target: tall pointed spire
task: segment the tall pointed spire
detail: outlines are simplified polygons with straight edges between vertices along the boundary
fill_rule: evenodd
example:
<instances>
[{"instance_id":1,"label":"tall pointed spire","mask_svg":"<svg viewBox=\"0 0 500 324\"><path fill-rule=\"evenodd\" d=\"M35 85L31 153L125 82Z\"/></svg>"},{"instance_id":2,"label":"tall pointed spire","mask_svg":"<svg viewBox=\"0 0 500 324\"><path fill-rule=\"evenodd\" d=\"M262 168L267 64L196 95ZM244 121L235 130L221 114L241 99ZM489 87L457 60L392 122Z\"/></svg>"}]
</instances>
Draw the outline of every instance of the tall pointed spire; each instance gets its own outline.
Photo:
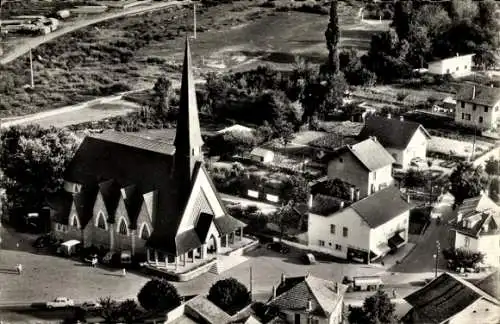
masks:
<instances>
[{"instance_id":1,"label":"tall pointed spire","mask_svg":"<svg viewBox=\"0 0 500 324\"><path fill-rule=\"evenodd\" d=\"M176 134L174 144L176 149L175 154L175 174L179 177L182 184L190 185L192 179L194 166L196 162L202 160L202 147L203 143L201 135L198 112L194 80L192 71L190 47L188 39L186 36L185 47L185 53L183 67L179 109L178 116Z\"/></svg>"}]
</instances>

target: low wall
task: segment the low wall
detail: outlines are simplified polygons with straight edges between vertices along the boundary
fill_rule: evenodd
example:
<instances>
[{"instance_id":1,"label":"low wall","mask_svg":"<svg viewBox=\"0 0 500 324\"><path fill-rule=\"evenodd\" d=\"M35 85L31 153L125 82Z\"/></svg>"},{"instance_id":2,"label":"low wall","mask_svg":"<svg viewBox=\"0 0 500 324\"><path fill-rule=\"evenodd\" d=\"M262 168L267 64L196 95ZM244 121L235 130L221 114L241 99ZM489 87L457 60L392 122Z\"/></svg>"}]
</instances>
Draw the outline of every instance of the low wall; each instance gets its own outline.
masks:
<instances>
[{"instance_id":1,"label":"low wall","mask_svg":"<svg viewBox=\"0 0 500 324\"><path fill-rule=\"evenodd\" d=\"M73 14L85 14L102 13L106 11L107 11L108 7L106 6L80 6L69 10Z\"/></svg>"},{"instance_id":2,"label":"low wall","mask_svg":"<svg viewBox=\"0 0 500 324\"><path fill-rule=\"evenodd\" d=\"M167 280L174 281L183 282L191 280L200 275L209 271L212 266L217 263L217 257L208 262L197 267L191 270L187 271L183 273L176 273L159 269L149 265L145 266L144 271L147 275L155 276L167 279Z\"/></svg>"},{"instance_id":3,"label":"low wall","mask_svg":"<svg viewBox=\"0 0 500 324\"><path fill-rule=\"evenodd\" d=\"M306 245L282 239L281 242L284 244L302 251L305 253L313 253L317 258L321 258L326 259L337 262L347 262L346 259L339 258L338 256L334 255L330 249L313 246ZM277 237L273 238L275 242L280 240Z\"/></svg>"},{"instance_id":4,"label":"low wall","mask_svg":"<svg viewBox=\"0 0 500 324\"><path fill-rule=\"evenodd\" d=\"M243 254L244 253L256 249L259 244L259 242L257 238L253 238L252 237L253 241L246 245L242 247L232 251L231 251L225 254L227 255L230 256L242 256Z\"/></svg>"}]
</instances>

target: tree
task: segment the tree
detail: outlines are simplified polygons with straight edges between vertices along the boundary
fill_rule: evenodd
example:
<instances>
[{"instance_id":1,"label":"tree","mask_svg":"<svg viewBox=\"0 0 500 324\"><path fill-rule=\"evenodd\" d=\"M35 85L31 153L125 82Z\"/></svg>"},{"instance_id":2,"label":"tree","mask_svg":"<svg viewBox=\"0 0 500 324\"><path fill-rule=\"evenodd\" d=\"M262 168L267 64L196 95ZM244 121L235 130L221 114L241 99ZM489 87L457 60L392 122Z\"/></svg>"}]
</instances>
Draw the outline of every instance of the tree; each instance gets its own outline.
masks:
<instances>
[{"instance_id":1,"label":"tree","mask_svg":"<svg viewBox=\"0 0 500 324\"><path fill-rule=\"evenodd\" d=\"M286 204L291 203L293 207L298 204L303 204L308 202L309 194L310 190L309 189L309 182L303 176L292 175L285 180L281 195L282 199Z\"/></svg>"},{"instance_id":2,"label":"tree","mask_svg":"<svg viewBox=\"0 0 500 324\"><path fill-rule=\"evenodd\" d=\"M347 318L349 323L350 324L362 324L369 323L369 318L368 320L367 315L364 311L362 307L351 306L349 305L348 309L349 313Z\"/></svg>"},{"instance_id":3,"label":"tree","mask_svg":"<svg viewBox=\"0 0 500 324\"><path fill-rule=\"evenodd\" d=\"M210 137L206 142L207 146L209 149L209 156L219 156L222 158L229 158L235 155L239 155L240 156L249 151L257 144L255 136L253 136L244 132L229 132L220 134Z\"/></svg>"},{"instance_id":4,"label":"tree","mask_svg":"<svg viewBox=\"0 0 500 324\"><path fill-rule=\"evenodd\" d=\"M242 284L233 278L218 280L209 290L208 299L220 308L226 312L232 315L246 306L251 302L251 297L249 292L247 288Z\"/></svg>"},{"instance_id":5,"label":"tree","mask_svg":"<svg viewBox=\"0 0 500 324\"><path fill-rule=\"evenodd\" d=\"M429 4L421 7L415 12L415 16L414 23L419 26L425 27L427 29L428 35L430 39L434 39L437 35L446 30L450 27L451 23L451 19L446 11L443 7L438 5Z\"/></svg>"},{"instance_id":6,"label":"tree","mask_svg":"<svg viewBox=\"0 0 500 324\"><path fill-rule=\"evenodd\" d=\"M493 178L490 183L489 192L489 197L494 201L499 204L500 200L500 182L499 178Z\"/></svg>"},{"instance_id":7,"label":"tree","mask_svg":"<svg viewBox=\"0 0 500 324\"><path fill-rule=\"evenodd\" d=\"M343 105L343 100L344 96L347 86L343 73L338 73L334 75L329 75L326 81L323 86L325 87L325 95L324 100L319 107L318 114L320 119L324 120L335 111L339 110Z\"/></svg>"},{"instance_id":8,"label":"tree","mask_svg":"<svg viewBox=\"0 0 500 324\"><path fill-rule=\"evenodd\" d=\"M164 279L155 278L149 281L142 287L137 297L140 304L143 308L149 311L160 312L167 312L175 308L181 304L181 299L175 287Z\"/></svg>"},{"instance_id":9,"label":"tree","mask_svg":"<svg viewBox=\"0 0 500 324\"><path fill-rule=\"evenodd\" d=\"M153 88L152 105L153 110L156 116L163 116L169 113L169 107L170 109L169 103L173 90L172 86L172 82L165 76L160 76L157 80Z\"/></svg>"},{"instance_id":10,"label":"tree","mask_svg":"<svg viewBox=\"0 0 500 324\"><path fill-rule=\"evenodd\" d=\"M492 157L490 157L485 163L485 171L489 176L500 175L500 161L498 160L496 160Z\"/></svg>"},{"instance_id":11,"label":"tree","mask_svg":"<svg viewBox=\"0 0 500 324\"><path fill-rule=\"evenodd\" d=\"M467 19L472 19L477 16L478 11L478 7L476 3L472 0L452 0L451 12L450 16L453 21L457 21Z\"/></svg>"},{"instance_id":12,"label":"tree","mask_svg":"<svg viewBox=\"0 0 500 324\"><path fill-rule=\"evenodd\" d=\"M424 174L422 171L416 169L410 168L406 174L405 174L403 179L403 183L404 187L413 188L421 188L426 186L428 181L428 179Z\"/></svg>"},{"instance_id":13,"label":"tree","mask_svg":"<svg viewBox=\"0 0 500 324\"><path fill-rule=\"evenodd\" d=\"M138 307L137 303L132 299L128 299L119 304L118 309L119 314L121 318L123 318L124 322L128 324L132 324L137 323L137 319L141 312Z\"/></svg>"},{"instance_id":14,"label":"tree","mask_svg":"<svg viewBox=\"0 0 500 324\"><path fill-rule=\"evenodd\" d=\"M392 303L388 295L384 291L380 290L373 295L366 298L363 305L363 310L367 317L367 324L390 323L395 323L395 319L394 315L395 307Z\"/></svg>"},{"instance_id":15,"label":"tree","mask_svg":"<svg viewBox=\"0 0 500 324\"><path fill-rule=\"evenodd\" d=\"M106 323L117 323L119 319L119 304L110 297L108 296L109 297L100 298L99 297L98 302L101 306L100 311L101 318L102 316L105 322Z\"/></svg>"},{"instance_id":16,"label":"tree","mask_svg":"<svg viewBox=\"0 0 500 324\"><path fill-rule=\"evenodd\" d=\"M339 56L338 45L340 38L340 32L337 5L338 7L338 0L332 0L330 8L330 19L325 35L327 46L329 52L328 61L328 67L330 72L334 74L338 73L340 68L339 63Z\"/></svg>"},{"instance_id":17,"label":"tree","mask_svg":"<svg viewBox=\"0 0 500 324\"><path fill-rule=\"evenodd\" d=\"M412 22L413 16L413 4L411 0L407 1L400 1L402 0L396 2L394 11L394 15L393 20L391 25L395 30L400 40L407 38L411 29Z\"/></svg>"},{"instance_id":18,"label":"tree","mask_svg":"<svg viewBox=\"0 0 500 324\"><path fill-rule=\"evenodd\" d=\"M294 125L287 121L281 120L275 126L275 136L281 139L282 142L285 147L293 140L294 130Z\"/></svg>"},{"instance_id":19,"label":"tree","mask_svg":"<svg viewBox=\"0 0 500 324\"><path fill-rule=\"evenodd\" d=\"M460 205L464 200L469 198L478 196L483 188L483 185L481 177L481 168L474 168L472 164L464 162L460 162L456 167L451 174L449 178L450 184L451 185L450 192L455 198L455 206Z\"/></svg>"},{"instance_id":20,"label":"tree","mask_svg":"<svg viewBox=\"0 0 500 324\"><path fill-rule=\"evenodd\" d=\"M320 194L335 197L346 200L351 200L351 185L345 182L340 179L336 178L335 179L331 179L321 182L320 182L313 186L311 193L315 195Z\"/></svg>"},{"instance_id":21,"label":"tree","mask_svg":"<svg viewBox=\"0 0 500 324\"><path fill-rule=\"evenodd\" d=\"M431 48L431 44L430 40L428 36L428 32L426 27L416 25L412 25L407 38L410 45L409 51L406 58L407 62L412 66L416 68L423 68L426 59L429 55Z\"/></svg>"},{"instance_id":22,"label":"tree","mask_svg":"<svg viewBox=\"0 0 500 324\"><path fill-rule=\"evenodd\" d=\"M77 148L80 141L74 134L64 129L58 129L54 128L46 129L33 125L23 127L12 127L1 133L0 163L3 176L0 181L1 185L5 190L5 199L4 206L9 210L19 209L24 210L37 210L44 206L46 198L50 194L57 192L63 188L63 173Z\"/></svg>"},{"instance_id":23,"label":"tree","mask_svg":"<svg viewBox=\"0 0 500 324\"><path fill-rule=\"evenodd\" d=\"M261 143L267 142L268 141L272 139L274 135L274 131L268 121L264 121L264 123L256 129L256 142Z\"/></svg>"},{"instance_id":24,"label":"tree","mask_svg":"<svg viewBox=\"0 0 500 324\"><path fill-rule=\"evenodd\" d=\"M466 268L474 268L480 263L484 261L485 256L483 253L469 250L465 249L448 248L448 249L443 250L443 255L446 260L448 260L449 264L452 269L461 268L461 267Z\"/></svg>"},{"instance_id":25,"label":"tree","mask_svg":"<svg viewBox=\"0 0 500 324\"><path fill-rule=\"evenodd\" d=\"M293 209L293 202L289 201L286 205L284 205L274 212L271 216L272 223L276 224L280 231L280 240L282 239L285 233L289 232L290 229L298 229L301 219L301 215Z\"/></svg>"},{"instance_id":26,"label":"tree","mask_svg":"<svg viewBox=\"0 0 500 324\"><path fill-rule=\"evenodd\" d=\"M366 69L363 65L357 51L351 48L347 50L343 50L339 55L340 68L344 75L345 79L348 84L353 85L374 86L376 79L376 75L372 72Z\"/></svg>"}]
</instances>

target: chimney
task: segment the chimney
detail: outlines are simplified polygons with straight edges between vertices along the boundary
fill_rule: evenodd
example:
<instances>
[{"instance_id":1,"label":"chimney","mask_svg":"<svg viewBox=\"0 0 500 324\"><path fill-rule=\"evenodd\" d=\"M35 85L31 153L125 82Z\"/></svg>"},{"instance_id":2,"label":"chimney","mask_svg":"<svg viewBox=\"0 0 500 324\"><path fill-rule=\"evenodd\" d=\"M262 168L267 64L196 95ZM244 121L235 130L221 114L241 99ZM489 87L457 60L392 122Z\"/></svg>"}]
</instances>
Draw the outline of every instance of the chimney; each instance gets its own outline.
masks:
<instances>
[{"instance_id":1,"label":"chimney","mask_svg":"<svg viewBox=\"0 0 500 324\"><path fill-rule=\"evenodd\" d=\"M284 284L286 279L286 277L285 273L282 273L281 278L281 283Z\"/></svg>"},{"instance_id":2,"label":"chimney","mask_svg":"<svg viewBox=\"0 0 500 324\"><path fill-rule=\"evenodd\" d=\"M474 84L473 89L472 96L472 100L474 100L476 95L476 87Z\"/></svg>"},{"instance_id":3,"label":"chimney","mask_svg":"<svg viewBox=\"0 0 500 324\"><path fill-rule=\"evenodd\" d=\"M410 204L411 203L411 199L409 194L407 194L407 203Z\"/></svg>"},{"instance_id":4,"label":"chimney","mask_svg":"<svg viewBox=\"0 0 500 324\"><path fill-rule=\"evenodd\" d=\"M350 201L353 202L355 197L355 189L354 187L350 187Z\"/></svg>"},{"instance_id":5,"label":"chimney","mask_svg":"<svg viewBox=\"0 0 500 324\"><path fill-rule=\"evenodd\" d=\"M339 206L340 209L343 209L344 207L344 203L345 205L344 201L340 201Z\"/></svg>"},{"instance_id":6,"label":"chimney","mask_svg":"<svg viewBox=\"0 0 500 324\"><path fill-rule=\"evenodd\" d=\"M391 117L392 117L390 113L387 114L387 119L391 119Z\"/></svg>"},{"instance_id":7,"label":"chimney","mask_svg":"<svg viewBox=\"0 0 500 324\"><path fill-rule=\"evenodd\" d=\"M400 121L403 122L404 122L404 116L400 116Z\"/></svg>"},{"instance_id":8,"label":"chimney","mask_svg":"<svg viewBox=\"0 0 500 324\"><path fill-rule=\"evenodd\" d=\"M313 204L313 196L314 195L310 194L308 196L308 207L311 208L312 208Z\"/></svg>"},{"instance_id":9,"label":"chimney","mask_svg":"<svg viewBox=\"0 0 500 324\"><path fill-rule=\"evenodd\" d=\"M457 218L457 223L460 223L462 221L463 213L459 212L461 213L458 213Z\"/></svg>"},{"instance_id":10,"label":"chimney","mask_svg":"<svg viewBox=\"0 0 500 324\"><path fill-rule=\"evenodd\" d=\"M338 294L339 293L339 289L338 284L336 281L334 285L335 290L335 294Z\"/></svg>"},{"instance_id":11,"label":"chimney","mask_svg":"<svg viewBox=\"0 0 500 324\"><path fill-rule=\"evenodd\" d=\"M360 199L360 192L359 188L357 188L355 193L355 197L356 201L359 201Z\"/></svg>"},{"instance_id":12,"label":"chimney","mask_svg":"<svg viewBox=\"0 0 500 324\"><path fill-rule=\"evenodd\" d=\"M489 225L490 224L486 223L484 224L483 225L482 230L487 233L489 229Z\"/></svg>"},{"instance_id":13,"label":"chimney","mask_svg":"<svg viewBox=\"0 0 500 324\"><path fill-rule=\"evenodd\" d=\"M272 289L272 297L273 299L276 298L276 288L273 284Z\"/></svg>"},{"instance_id":14,"label":"chimney","mask_svg":"<svg viewBox=\"0 0 500 324\"><path fill-rule=\"evenodd\" d=\"M307 303L307 307L306 312L311 312L312 310L312 301L310 298Z\"/></svg>"},{"instance_id":15,"label":"chimney","mask_svg":"<svg viewBox=\"0 0 500 324\"><path fill-rule=\"evenodd\" d=\"M370 136L370 137L373 141L377 142L377 137L375 136Z\"/></svg>"},{"instance_id":16,"label":"chimney","mask_svg":"<svg viewBox=\"0 0 500 324\"><path fill-rule=\"evenodd\" d=\"M459 53L456 53L456 56L459 57Z\"/></svg>"}]
</instances>

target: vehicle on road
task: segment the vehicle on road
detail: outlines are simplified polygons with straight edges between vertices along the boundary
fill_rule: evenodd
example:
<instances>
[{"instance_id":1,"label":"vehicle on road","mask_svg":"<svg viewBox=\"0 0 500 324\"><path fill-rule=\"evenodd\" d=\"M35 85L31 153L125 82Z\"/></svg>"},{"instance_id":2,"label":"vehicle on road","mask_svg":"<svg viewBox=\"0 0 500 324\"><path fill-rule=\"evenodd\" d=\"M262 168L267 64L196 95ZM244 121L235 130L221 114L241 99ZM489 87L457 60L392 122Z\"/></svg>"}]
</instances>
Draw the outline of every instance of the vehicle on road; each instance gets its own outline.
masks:
<instances>
[{"instance_id":1,"label":"vehicle on road","mask_svg":"<svg viewBox=\"0 0 500 324\"><path fill-rule=\"evenodd\" d=\"M84 303L80 305L80 309L81 308L87 311L94 310L98 309L102 307L98 302L92 301L88 301L90 302L84 302Z\"/></svg>"},{"instance_id":2,"label":"vehicle on road","mask_svg":"<svg viewBox=\"0 0 500 324\"><path fill-rule=\"evenodd\" d=\"M46 307L50 309L51 308L65 308L72 307L74 306L74 302L72 299L65 297L58 297L51 301L50 301L46 303Z\"/></svg>"},{"instance_id":3,"label":"vehicle on road","mask_svg":"<svg viewBox=\"0 0 500 324\"><path fill-rule=\"evenodd\" d=\"M303 264L309 265L316 264L317 262L314 255L311 253L307 253L301 256L302 260L305 263Z\"/></svg>"},{"instance_id":4,"label":"vehicle on road","mask_svg":"<svg viewBox=\"0 0 500 324\"><path fill-rule=\"evenodd\" d=\"M348 287L348 291L375 291L381 288L383 288L383 283L380 277L378 276L362 276L358 277L353 277L352 281L350 282Z\"/></svg>"},{"instance_id":5,"label":"vehicle on road","mask_svg":"<svg viewBox=\"0 0 500 324\"><path fill-rule=\"evenodd\" d=\"M280 242L274 242L267 245L267 249L272 250L278 252L282 254L286 254L290 251L289 247Z\"/></svg>"}]
</instances>

